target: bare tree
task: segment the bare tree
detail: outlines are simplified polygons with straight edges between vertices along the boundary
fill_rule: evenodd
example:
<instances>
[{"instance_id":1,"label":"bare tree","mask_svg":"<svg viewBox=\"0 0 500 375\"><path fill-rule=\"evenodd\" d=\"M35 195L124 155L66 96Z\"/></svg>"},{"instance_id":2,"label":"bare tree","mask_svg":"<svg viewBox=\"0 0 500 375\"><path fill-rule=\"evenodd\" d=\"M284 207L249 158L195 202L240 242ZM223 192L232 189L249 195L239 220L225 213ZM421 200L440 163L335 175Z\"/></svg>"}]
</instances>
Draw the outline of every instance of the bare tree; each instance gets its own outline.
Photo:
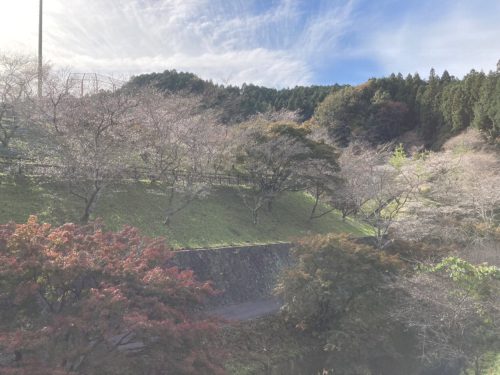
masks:
<instances>
[{"instance_id":1,"label":"bare tree","mask_svg":"<svg viewBox=\"0 0 500 375\"><path fill-rule=\"evenodd\" d=\"M341 212L343 220L349 216L357 214L366 202L370 200L373 192L370 188L373 182L371 178L375 167L382 165L389 157L386 151L378 151L365 144L358 142L352 142L349 146L341 150L339 158L339 164L340 170L338 174L338 182L333 193L329 198L330 204Z\"/></svg>"},{"instance_id":2,"label":"bare tree","mask_svg":"<svg viewBox=\"0 0 500 375\"><path fill-rule=\"evenodd\" d=\"M71 79L71 71L67 69L56 71L48 71L43 82L43 94L41 100L37 100L38 107L41 117L41 121L50 125L56 133L60 134L62 130L59 127L59 123L62 116L62 111L69 110L69 106L65 103L73 98L72 91L76 85L75 81Z\"/></svg>"},{"instance_id":3,"label":"bare tree","mask_svg":"<svg viewBox=\"0 0 500 375\"><path fill-rule=\"evenodd\" d=\"M468 211L479 221L487 225L494 225L498 215L497 210L500 206L500 160L497 153L474 152L463 155L460 159L460 169L456 177L456 183L453 185L454 189L447 194L455 194L458 199L454 202L461 208Z\"/></svg>"},{"instance_id":4,"label":"bare tree","mask_svg":"<svg viewBox=\"0 0 500 375\"><path fill-rule=\"evenodd\" d=\"M287 122L298 123L301 118L299 111L291 111L286 109L282 109L277 111L270 111L262 113L259 113L253 116L249 120L249 122Z\"/></svg>"},{"instance_id":5,"label":"bare tree","mask_svg":"<svg viewBox=\"0 0 500 375\"><path fill-rule=\"evenodd\" d=\"M394 225L397 218L408 203L418 187L421 177L417 171L407 167L407 159L402 149L398 149L392 154L387 145L378 149L374 149L362 143L353 143L343 150L339 159L340 169L339 177L341 181L331 199L331 204L342 212L343 217L355 214L361 219L374 228L378 246L383 248L386 243L385 238Z\"/></svg>"},{"instance_id":6,"label":"bare tree","mask_svg":"<svg viewBox=\"0 0 500 375\"><path fill-rule=\"evenodd\" d=\"M113 180L120 177L122 173L128 166L133 146L129 140L132 139L134 120L130 110L135 106L135 102L129 97L121 93L100 92L100 93L79 98L72 98L64 103L66 107L62 116L58 122L61 133L57 135L58 144L59 162L64 168L64 177L68 179L71 194L85 202L81 222L87 222L94 209L103 188Z\"/></svg>"},{"instance_id":7,"label":"bare tree","mask_svg":"<svg viewBox=\"0 0 500 375\"><path fill-rule=\"evenodd\" d=\"M496 151L478 150L450 149L437 153L428 153L423 157L411 162L409 167L419 171L423 177L416 198L410 201L404 214L398 218L395 228L399 236L416 240L431 238L442 243L454 243L462 246L463 256L478 263L486 261L499 264L500 256L498 244L498 215L500 204L500 162Z\"/></svg>"},{"instance_id":8,"label":"bare tree","mask_svg":"<svg viewBox=\"0 0 500 375\"><path fill-rule=\"evenodd\" d=\"M363 220L375 228L375 233L377 241L379 247L384 247L386 243L384 239L388 234L394 223L413 195L418 185L418 176L412 176L390 165L385 165L381 166L375 166L369 170L370 182L367 188L371 191L370 198L361 208L359 213Z\"/></svg>"},{"instance_id":9,"label":"bare tree","mask_svg":"<svg viewBox=\"0 0 500 375\"><path fill-rule=\"evenodd\" d=\"M3 148L7 149L11 141L17 134L19 128L29 123L33 112L31 107L29 97L33 96L33 89L32 85L36 78L36 63L33 58L19 55L0 55L0 143Z\"/></svg>"},{"instance_id":10,"label":"bare tree","mask_svg":"<svg viewBox=\"0 0 500 375\"><path fill-rule=\"evenodd\" d=\"M439 273L420 272L407 276L400 276L392 286L399 292L399 298L391 313L393 319L404 324L416 336L419 347L419 357L424 363L449 363L459 370L464 370L472 366L477 375L481 374L481 358L487 351L499 349L500 329L498 323L500 318L499 291L499 268L481 266L473 266L455 258L449 258L443 262L449 264Z\"/></svg>"},{"instance_id":11,"label":"bare tree","mask_svg":"<svg viewBox=\"0 0 500 375\"><path fill-rule=\"evenodd\" d=\"M165 190L167 196L164 217L164 224L169 224L173 216L184 209L194 200L208 195L211 189L210 182L203 177L207 174L216 174L224 167L227 129L218 123L216 114L211 111L201 110L201 103L200 98L171 95L166 95L149 88L138 93L139 103L137 109L142 126L140 138L142 159L150 169L153 179L158 179Z\"/></svg>"}]
</instances>

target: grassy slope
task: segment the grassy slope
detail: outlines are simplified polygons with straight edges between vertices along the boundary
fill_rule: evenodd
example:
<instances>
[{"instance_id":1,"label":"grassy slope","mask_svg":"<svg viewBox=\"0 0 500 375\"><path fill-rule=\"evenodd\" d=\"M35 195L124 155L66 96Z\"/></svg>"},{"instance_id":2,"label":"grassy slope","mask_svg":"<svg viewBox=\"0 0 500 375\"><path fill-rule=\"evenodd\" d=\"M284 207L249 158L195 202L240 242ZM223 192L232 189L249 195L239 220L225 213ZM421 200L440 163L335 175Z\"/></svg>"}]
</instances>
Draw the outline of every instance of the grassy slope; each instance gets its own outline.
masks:
<instances>
[{"instance_id":1,"label":"grassy slope","mask_svg":"<svg viewBox=\"0 0 500 375\"><path fill-rule=\"evenodd\" d=\"M206 199L194 202L174 218L169 229L162 224L162 208L166 199L161 192L144 183L133 183L126 185L109 187L101 197L95 216L102 217L109 229L118 229L125 224L136 226L147 236L166 236L174 247L195 247L285 241L310 233L347 232L357 235L369 234L369 228L352 221L342 222L337 212L309 222L308 216L313 203L309 197L301 193L289 193L281 198L274 204L273 211L262 210L260 223L255 227L251 222L251 214L242 203L235 189L229 188L219 188ZM64 186L42 181L24 180L16 181L3 178L0 182L0 224L9 221L23 222L31 214L37 214L41 220L58 224L68 221L76 221L80 214L81 203L70 196Z\"/></svg>"},{"instance_id":2,"label":"grassy slope","mask_svg":"<svg viewBox=\"0 0 500 375\"><path fill-rule=\"evenodd\" d=\"M487 359L489 364L485 373L485 375L500 375L500 353L493 354L492 352L491 357Z\"/></svg>"},{"instance_id":3,"label":"grassy slope","mask_svg":"<svg viewBox=\"0 0 500 375\"><path fill-rule=\"evenodd\" d=\"M500 375L500 353L489 353L483 358L482 365L483 369L482 373L485 375ZM473 369L469 369L466 374L471 375L475 374Z\"/></svg>"}]
</instances>

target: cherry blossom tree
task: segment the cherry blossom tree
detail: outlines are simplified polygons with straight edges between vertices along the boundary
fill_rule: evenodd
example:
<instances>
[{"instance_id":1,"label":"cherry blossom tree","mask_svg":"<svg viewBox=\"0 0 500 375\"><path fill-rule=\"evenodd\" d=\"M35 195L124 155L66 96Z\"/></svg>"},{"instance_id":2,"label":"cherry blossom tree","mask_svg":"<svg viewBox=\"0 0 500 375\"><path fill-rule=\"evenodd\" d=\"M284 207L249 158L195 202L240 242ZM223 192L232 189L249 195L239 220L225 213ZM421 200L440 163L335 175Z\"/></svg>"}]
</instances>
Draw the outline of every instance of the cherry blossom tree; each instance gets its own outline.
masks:
<instances>
[{"instance_id":1,"label":"cherry blossom tree","mask_svg":"<svg viewBox=\"0 0 500 375\"><path fill-rule=\"evenodd\" d=\"M481 358L489 351L500 350L500 328L498 324L500 317L500 268L487 265L475 265L456 257L448 257L437 264L422 267L420 272L400 276L394 283L394 288L399 291L399 299L395 304L391 314L394 321L401 322L410 330L415 333L419 348L416 356L425 363L448 363L456 367L458 371L473 368L477 375L481 375Z\"/></svg>"},{"instance_id":2,"label":"cherry blossom tree","mask_svg":"<svg viewBox=\"0 0 500 375\"><path fill-rule=\"evenodd\" d=\"M164 94L149 88L137 94L138 102L136 113L141 125L139 140L141 157L146 166L151 173L153 180L159 180L166 193L166 202L164 212L164 223L168 226L173 216L188 206L193 200L207 196L210 192L211 186L205 175L220 173L224 169L227 158L227 128L217 123L217 115L212 111L202 109L200 98Z\"/></svg>"},{"instance_id":3,"label":"cherry blossom tree","mask_svg":"<svg viewBox=\"0 0 500 375\"><path fill-rule=\"evenodd\" d=\"M30 57L19 55L12 55L0 54L0 145L7 150L12 140L18 135L19 128L29 123L34 112L29 99L33 93L33 89L32 85L36 78L36 65L34 60Z\"/></svg>"},{"instance_id":4,"label":"cherry blossom tree","mask_svg":"<svg viewBox=\"0 0 500 375\"><path fill-rule=\"evenodd\" d=\"M394 226L398 218L410 201L419 185L422 177L419 170L413 169L408 167L409 160L401 147L396 148L392 153L389 144L376 149L362 143L354 142L342 150L339 160L340 167L338 188L332 193L331 204L342 212L342 216L354 215L373 227L379 248L384 246L389 242L385 239Z\"/></svg>"},{"instance_id":5,"label":"cherry blossom tree","mask_svg":"<svg viewBox=\"0 0 500 375\"><path fill-rule=\"evenodd\" d=\"M500 204L500 164L497 153L493 150L482 149L484 142L478 143L470 133L460 138L472 141L467 143L461 142L440 152L424 154L410 163L409 167L419 171L423 177L416 198L411 200L407 206L405 214L399 217L395 226L397 235L416 240L428 238L443 243L455 243L463 250L462 255L471 261L479 263L486 261L495 264L499 264L499 255L498 240L500 232L498 228L498 215ZM473 149L466 145L476 144Z\"/></svg>"},{"instance_id":6,"label":"cherry blossom tree","mask_svg":"<svg viewBox=\"0 0 500 375\"><path fill-rule=\"evenodd\" d=\"M83 212L80 220L84 223L88 221L97 203L103 188L115 179L119 179L130 164L134 150L133 135L136 123L131 109L137 105L134 99L130 96L120 92L103 91L96 94L86 96L79 98L72 97L65 102L65 106L58 124L59 134L54 135L57 139L57 146L58 162L63 168L63 177L68 181L71 194L83 202Z\"/></svg>"}]
</instances>

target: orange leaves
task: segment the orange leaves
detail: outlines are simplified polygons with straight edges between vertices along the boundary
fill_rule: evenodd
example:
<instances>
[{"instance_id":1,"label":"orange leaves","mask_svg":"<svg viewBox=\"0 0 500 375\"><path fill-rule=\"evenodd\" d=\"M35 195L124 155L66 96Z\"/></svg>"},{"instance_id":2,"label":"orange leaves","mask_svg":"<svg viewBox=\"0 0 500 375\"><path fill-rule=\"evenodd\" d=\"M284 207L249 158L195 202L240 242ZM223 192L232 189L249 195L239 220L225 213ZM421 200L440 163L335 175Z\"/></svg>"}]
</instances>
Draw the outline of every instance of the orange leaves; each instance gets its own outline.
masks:
<instances>
[{"instance_id":1,"label":"orange leaves","mask_svg":"<svg viewBox=\"0 0 500 375\"><path fill-rule=\"evenodd\" d=\"M15 289L15 294L14 303L17 304L21 303L25 300L29 298L32 298L34 294L38 291L40 287L38 283L31 281L27 281L27 282L19 284Z\"/></svg>"},{"instance_id":2,"label":"orange leaves","mask_svg":"<svg viewBox=\"0 0 500 375\"><path fill-rule=\"evenodd\" d=\"M145 284L156 285L164 285L168 283L169 279L164 270L158 267L156 267L147 272L142 279L142 280Z\"/></svg>"},{"instance_id":3,"label":"orange leaves","mask_svg":"<svg viewBox=\"0 0 500 375\"><path fill-rule=\"evenodd\" d=\"M147 315L147 314L137 312L133 312L133 313L125 315L124 318L125 323L130 327L137 329L137 328L142 329L151 328L152 324L152 322Z\"/></svg>"}]
</instances>

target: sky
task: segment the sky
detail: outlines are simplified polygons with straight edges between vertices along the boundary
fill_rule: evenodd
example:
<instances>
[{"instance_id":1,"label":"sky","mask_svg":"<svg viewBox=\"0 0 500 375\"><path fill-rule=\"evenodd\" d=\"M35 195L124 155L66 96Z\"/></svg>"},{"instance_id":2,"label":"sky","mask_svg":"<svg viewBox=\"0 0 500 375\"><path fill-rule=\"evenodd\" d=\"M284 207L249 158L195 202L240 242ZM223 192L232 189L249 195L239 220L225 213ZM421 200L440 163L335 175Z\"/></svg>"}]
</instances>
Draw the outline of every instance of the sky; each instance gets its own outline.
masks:
<instances>
[{"instance_id":1,"label":"sky","mask_svg":"<svg viewBox=\"0 0 500 375\"><path fill-rule=\"evenodd\" d=\"M171 69L193 72L203 78L226 84L240 85L244 82L278 88L315 84L359 84L372 77L380 77L393 73L417 73L426 78L432 66L439 74L446 68L451 74L461 77L472 69L488 71L494 69L500 57L500 0L44 0L44 59L56 67L68 68L77 73L94 72L124 78L134 75ZM38 0L0 0L0 53L37 54Z\"/></svg>"}]
</instances>

